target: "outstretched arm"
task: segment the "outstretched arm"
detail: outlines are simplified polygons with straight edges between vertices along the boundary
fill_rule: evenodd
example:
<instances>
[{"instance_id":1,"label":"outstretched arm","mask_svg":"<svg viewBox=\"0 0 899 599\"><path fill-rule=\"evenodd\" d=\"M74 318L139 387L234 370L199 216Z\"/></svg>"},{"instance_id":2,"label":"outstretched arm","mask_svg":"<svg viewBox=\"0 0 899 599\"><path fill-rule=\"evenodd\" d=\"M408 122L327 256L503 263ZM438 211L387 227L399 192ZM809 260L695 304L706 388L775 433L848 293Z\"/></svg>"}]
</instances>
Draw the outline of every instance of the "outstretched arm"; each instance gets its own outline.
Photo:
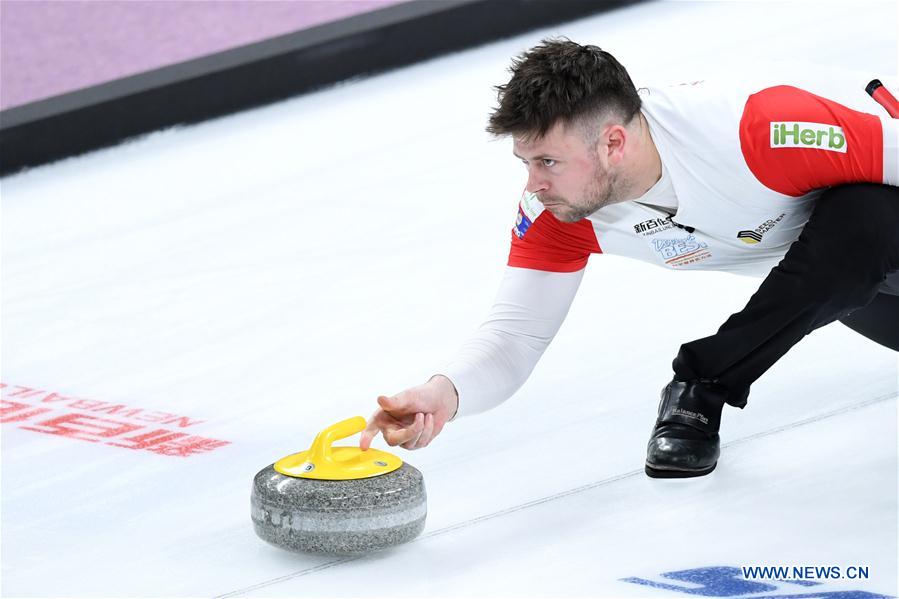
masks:
<instances>
[{"instance_id":1,"label":"outstretched arm","mask_svg":"<svg viewBox=\"0 0 899 599\"><path fill-rule=\"evenodd\" d=\"M488 410L506 400L524 383L562 324L583 277L584 269L573 272L550 272L507 266L498 293L485 321L445 367L427 382L389 397L381 395L378 399L379 406L362 435L360 446L365 450L380 431L389 445L415 449L427 446L440 432L446 423L457 415L469 415Z\"/></svg>"},{"instance_id":2,"label":"outstretched arm","mask_svg":"<svg viewBox=\"0 0 899 599\"><path fill-rule=\"evenodd\" d=\"M551 272L512 267L507 267L496 299L485 321L440 373L452 381L459 394L458 415L463 416L482 412L495 407L513 395L524 383L562 324L583 277L584 269L569 273Z\"/></svg>"}]
</instances>

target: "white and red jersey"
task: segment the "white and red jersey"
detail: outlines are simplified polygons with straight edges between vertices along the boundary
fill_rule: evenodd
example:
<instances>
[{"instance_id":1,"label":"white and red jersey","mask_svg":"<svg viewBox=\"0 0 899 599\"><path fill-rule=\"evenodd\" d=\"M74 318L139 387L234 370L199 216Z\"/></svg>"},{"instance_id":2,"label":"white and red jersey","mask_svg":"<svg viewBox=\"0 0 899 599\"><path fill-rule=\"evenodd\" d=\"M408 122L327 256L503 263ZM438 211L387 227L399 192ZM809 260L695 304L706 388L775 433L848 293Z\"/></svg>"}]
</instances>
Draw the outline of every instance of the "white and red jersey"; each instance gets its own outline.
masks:
<instances>
[{"instance_id":1,"label":"white and red jersey","mask_svg":"<svg viewBox=\"0 0 899 599\"><path fill-rule=\"evenodd\" d=\"M850 87L835 89L834 83L798 87L782 85L753 86L744 82L719 84L704 81L665 88L644 88L642 109L663 165L663 177L641 198L605 207L578 223L562 223L545 210L535 196L526 193L520 202L518 220L513 232L509 266L569 273L584 267L590 254L607 253L628 256L669 268L717 270L763 276L781 259L792 242L796 240L809 216L814 199L828 186L852 182L872 182L899 185L899 124L865 93L866 78L861 78Z\"/></svg>"},{"instance_id":2,"label":"white and red jersey","mask_svg":"<svg viewBox=\"0 0 899 599\"><path fill-rule=\"evenodd\" d=\"M564 320L590 255L607 253L626 256L673 269L719 270L763 277L777 264L800 234L820 193L829 186L857 182L873 182L899 186L899 121L893 119L864 90L871 76L790 78L744 77L737 81L702 81L662 88L641 88L642 110L662 163L662 178L638 199L607 206L575 224L558 221L533 194L524 193L519 205L506 272L497 299L486 321L442 372L455 383L460 399L459 415L483 412L510 397L524 382Z\"/></svg>"}]
</instances>

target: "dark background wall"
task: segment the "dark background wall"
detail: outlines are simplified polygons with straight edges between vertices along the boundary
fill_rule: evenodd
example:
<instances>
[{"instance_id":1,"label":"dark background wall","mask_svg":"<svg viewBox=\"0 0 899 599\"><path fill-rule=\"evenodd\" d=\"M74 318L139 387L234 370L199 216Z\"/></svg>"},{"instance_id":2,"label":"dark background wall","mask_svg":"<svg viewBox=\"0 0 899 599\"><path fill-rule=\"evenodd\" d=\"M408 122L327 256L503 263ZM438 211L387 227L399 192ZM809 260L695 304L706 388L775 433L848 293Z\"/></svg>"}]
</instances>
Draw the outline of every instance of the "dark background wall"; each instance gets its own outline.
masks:
<instances>
[{"instance_id":1,"label":"dark background wall","mask_svg":"<svg viewBox=\"0 0 899 599\"><path fill-rule=\"evenodd\" d=\"M303 0L299 1L243 0L125 0L2 0L0 6L0 111L13 107L204 56L397 4L405 0Z\"/></svg>"},{"instance_id":2,"label":"dark background wall","mask_svg":"<svg viewBox=\"0 0 899 599\"><path fill-rule=\"evenodd\" d=\"M222 2L166 1L60 2L3 0L0 4L2 75L0 93L4 108L0 113L0 175L115 144L134 136L170 126L196 122L283 99L359 75L370 74L629 4L636 0L472 0L244 1Z\"/></svg>"}]
</instances>

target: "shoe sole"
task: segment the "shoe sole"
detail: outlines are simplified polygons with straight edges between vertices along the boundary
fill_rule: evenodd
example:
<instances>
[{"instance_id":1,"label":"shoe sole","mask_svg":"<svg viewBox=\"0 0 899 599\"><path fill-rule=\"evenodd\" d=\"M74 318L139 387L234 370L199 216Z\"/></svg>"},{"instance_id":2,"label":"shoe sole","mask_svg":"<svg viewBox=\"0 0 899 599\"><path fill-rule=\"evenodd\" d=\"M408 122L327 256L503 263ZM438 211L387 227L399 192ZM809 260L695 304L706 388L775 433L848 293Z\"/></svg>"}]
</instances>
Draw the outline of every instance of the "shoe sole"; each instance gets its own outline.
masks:
<instances>
[{"instance_id":1,"label":"shoe sole","mask_svg":"<svg viewBox=\"0 0 899 599\"><path fill-rule=\"evenodd\" d=\"M650 466L647 462L645 466L645 474L652 478L688 478L704 476L716 469L717 461L711 466L703 469L695 470L671 469L661 469Z\"/></svg>"}]
</instances>

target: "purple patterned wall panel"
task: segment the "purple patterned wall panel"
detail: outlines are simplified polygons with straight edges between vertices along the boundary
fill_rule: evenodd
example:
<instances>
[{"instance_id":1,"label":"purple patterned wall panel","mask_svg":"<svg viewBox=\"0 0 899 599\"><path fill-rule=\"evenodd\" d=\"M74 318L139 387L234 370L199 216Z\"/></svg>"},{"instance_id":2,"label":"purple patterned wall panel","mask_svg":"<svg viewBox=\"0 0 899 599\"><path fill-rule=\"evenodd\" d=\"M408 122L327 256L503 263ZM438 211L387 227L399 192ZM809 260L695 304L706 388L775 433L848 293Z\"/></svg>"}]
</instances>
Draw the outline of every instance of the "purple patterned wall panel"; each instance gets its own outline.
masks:
<instances>
[{"instance_id":1,"label":"purple patterned wall panel","mask_svg":"<svg viewBox=\"0 0 899 599\"><path fill-rule=\"evenodd\" d=\"M213 53L399 3L403 0L44 0L0 0L0 110Z\"/></svg>"}]
</instances>

